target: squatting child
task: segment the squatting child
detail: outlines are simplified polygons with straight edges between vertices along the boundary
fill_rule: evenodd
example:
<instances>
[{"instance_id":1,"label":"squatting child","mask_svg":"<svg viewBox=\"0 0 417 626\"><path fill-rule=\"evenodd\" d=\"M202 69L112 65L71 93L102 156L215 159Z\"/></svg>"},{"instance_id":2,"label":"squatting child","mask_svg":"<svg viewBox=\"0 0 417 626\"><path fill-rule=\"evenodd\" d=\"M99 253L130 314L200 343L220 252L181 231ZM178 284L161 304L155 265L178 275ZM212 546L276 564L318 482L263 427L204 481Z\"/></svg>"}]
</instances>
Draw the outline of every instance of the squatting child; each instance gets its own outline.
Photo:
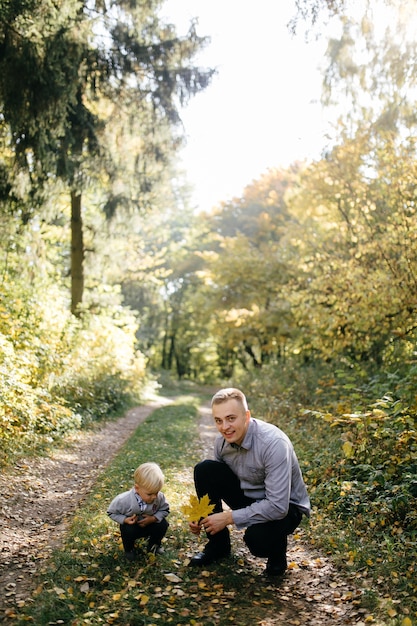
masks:
<instances>
[{"instance_id":1,"label":"squatting child","mask_svg":"<svg viewBox=\"0 0 417 626\"><path fill-rule=\"evenodd\" d=\"M126 559L133 562L137 557L135 546L136 539L148 537L147 551L156 554L162 553L161 544L162 540L166 533L169 525L166 519L169 513L169 504L161 490L164 483L164 476L159 466L152 462L147 462L140 465L134 472L134 485L131 489L120 494L115 497L108 508L107 512L111 519L120 525L121 536Z\"/></svg>"}]
</instances>

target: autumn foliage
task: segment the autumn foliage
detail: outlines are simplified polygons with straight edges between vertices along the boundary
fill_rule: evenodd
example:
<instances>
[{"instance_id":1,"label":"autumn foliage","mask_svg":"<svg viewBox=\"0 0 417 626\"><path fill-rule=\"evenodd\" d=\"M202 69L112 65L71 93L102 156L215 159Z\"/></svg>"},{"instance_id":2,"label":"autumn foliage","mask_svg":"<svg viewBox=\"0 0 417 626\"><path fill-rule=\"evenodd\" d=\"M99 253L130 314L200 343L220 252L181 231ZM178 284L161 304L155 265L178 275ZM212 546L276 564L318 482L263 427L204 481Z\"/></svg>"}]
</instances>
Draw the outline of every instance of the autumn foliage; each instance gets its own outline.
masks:
<instances>
[{"instance_id":1,"label":"autumn foliage","mask_svg":"<svg viewBox=\"0 0 417 626\"><path fill-rule=\"evenodd\" d=\"M8 463L18 454L39 450L67 434L127 408L134 398L139 400L141 391L146 383L144 357L134 349L134 319L116 310L96 315L85 315L82 321L74 318L67 309L62 293L52 286L35 296L16 281L15 283L4 282L0 313L0 464Z\"/></svg>"}]
</instances>

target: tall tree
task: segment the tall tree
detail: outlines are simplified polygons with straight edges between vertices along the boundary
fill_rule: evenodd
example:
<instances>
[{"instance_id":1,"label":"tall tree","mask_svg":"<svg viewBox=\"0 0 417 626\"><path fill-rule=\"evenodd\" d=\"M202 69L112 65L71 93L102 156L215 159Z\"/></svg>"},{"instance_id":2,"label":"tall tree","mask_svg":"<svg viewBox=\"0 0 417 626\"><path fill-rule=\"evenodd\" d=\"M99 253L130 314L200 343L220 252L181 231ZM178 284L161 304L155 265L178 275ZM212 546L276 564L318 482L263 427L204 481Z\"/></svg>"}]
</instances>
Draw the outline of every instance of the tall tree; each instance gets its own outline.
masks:
<instances>
[{"instance_id":1,"label":"tall tree","mask_svg":"<svg viewBox=\"0 0 417 626\"><path fill-rule=\"evenodd\" d=\"M245 368L259 368L269 361L284 355L287 343L293 331L291 324L291 312L283 292L292 272L291 250L289 244L289 234L294 226L294 218L287 205L286 194L295 183L299 166L295 165L287 170L271 170L247 187L242 197L234 199L208 215L206 229L209 234L202 255L205 259L206 282L211 285L211 295L206 309L211 310L213 333L222 367L222 376L229 376L237 361Z\"/></svg>"},{"instance_id":2,"label":"tall tree","mask_svg":"<svg viewBox=\"0 0 417 626\"><path fill-rule=\"evenodd\" d=\"M302 290L298 309L307 327L320 329L329 354L343 348L354 358L381 361L394 346L405 345L415 331L415 305L414 202L412 198L415 179L417 104L416 92L417 58L415 3L395 0L355 3L345 1L318 0L312 3L298 0L300 15L307 18L315 31L327 21L332 29L321 29L329 37L328 65L325 71L323 101L326 105L336 104L338 115L336 146L326 154L322 162L313 165L303 182L309 199L301 204L310 211L311 221L302 247L307 251L309 289ZM314 7L314 14L309 12L310 6Z\"/></svg>"},{"instance_id":3,"label":"tall tree","mask_svg":"<svg viewBox=\"0 0 417 626\"><path fill-rule=\"evenodd\" d=\"M290 301L297 324L304 329L304 350L330 358L339 355L371 364L381 364L384 359L404 356L416 332L417 272L415 209L416 162L413 148L405 144L399 149L391 133L380 134L377 142L372 133L364 134L334 148L327 158L310 166L302 176L299 195L293 198L293 210L299 214L301 225L299 236L294 239L299 260L298 270L291 285Z\"/></svg>"},{"instance_id":4,"label":"tall tree","mask_svg":"<svg viewBox=\"0 0 417 626\"><path fill-rule=\"evenodd\" d=\"M143 0L137 3L121 0L109 3L68 0L58 10L52 1L34 0L28 4L13 3L14 10L6 11L3 18L0 65L1 82L0 99L4 119L11 129L10 145L20 166L26 168L33 189L38 188L45 178L56 176L65 181L70 191L72 243L71 247L72 311L76 312L82 300L84 251L82 219L82 193L98 172L108 183L109 195L104 208L110 214L122 204L144 208L147 194L161 171L151 164L166 162L180 143L173 129L180 121L179 108L194 94L208 85L213 71L200 69L191 64L192 58L206 41L197 35L194 23L186 37L178 38L172 25L162 24L158 16L161 0ZM115 177L122 179L126 170L131 177L130 184L114 186ZM127 152L124 143L135 132L137 140ZM16 87L16 70L25 78ZM158 133L159 126L171 130L169 135ZM5 8L11 3L2 1ZM107 141L112 133L113 142Z\"/></svg>"},{"instance_id":5,"label":"tall tree","mask_svg":"<svg viewBox=\"0 0 417 626\"><path fill-rule=\"evenodd\" d=\"M403 2L399 0L366 0L360 4L347 0L297 0L297 14L292 23L293 28L299 28L300 21L304 20L308 32L328 38L327 59L323 83L323 104L334 105L339 116L339 125L344 135L354 136L357 128L365 123L375 125L375 127L402 133L409 131L417 123L415 90L417 72L416 5L414 0Z\"/></svg>"}]
</instances>

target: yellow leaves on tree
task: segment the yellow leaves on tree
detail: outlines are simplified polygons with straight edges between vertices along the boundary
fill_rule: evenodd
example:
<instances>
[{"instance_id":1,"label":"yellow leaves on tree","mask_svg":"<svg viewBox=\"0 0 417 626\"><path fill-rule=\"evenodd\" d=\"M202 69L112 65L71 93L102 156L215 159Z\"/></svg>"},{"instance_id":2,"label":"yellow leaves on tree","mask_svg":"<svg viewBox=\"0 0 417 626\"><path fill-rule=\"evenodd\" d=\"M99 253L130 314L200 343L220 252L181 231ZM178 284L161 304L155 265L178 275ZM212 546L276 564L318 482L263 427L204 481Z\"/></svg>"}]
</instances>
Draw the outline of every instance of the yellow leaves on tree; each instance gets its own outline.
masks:
<instances>
[{"instance_id":1,"label":"yellow leaves on tree","mask_svg":"<svg viewBox=\"0 0 417 626\"><path fill-rule=\"evenodd\" d=\"M215 505L210 504L209 496L207 494L198 499L195 495L191 494L190 496L189 503L182 506L180 508L182 512L185 516L189 522L197 522L206 517L213 511Z\"/></svg>"}]
</instances>

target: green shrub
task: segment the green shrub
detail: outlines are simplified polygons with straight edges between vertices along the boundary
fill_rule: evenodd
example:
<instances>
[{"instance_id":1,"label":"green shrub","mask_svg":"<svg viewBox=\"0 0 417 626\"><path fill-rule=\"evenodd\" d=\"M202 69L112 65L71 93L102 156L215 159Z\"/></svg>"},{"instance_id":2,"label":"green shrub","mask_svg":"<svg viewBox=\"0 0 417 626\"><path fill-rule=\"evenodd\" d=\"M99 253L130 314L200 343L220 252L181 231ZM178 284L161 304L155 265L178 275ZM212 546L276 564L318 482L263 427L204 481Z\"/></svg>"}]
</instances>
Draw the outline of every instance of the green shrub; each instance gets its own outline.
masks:
<instances>
[{"instance_id":1,"label":"green shrub","mask_svg":"<svg viewBox=\"0 0 417 626\"><path fill-rule=\"evenodd\" d=\"M69 313L66 300L55 285L35 293L22 284L4 282L0 309L0 465L9 462L15 453L39 450L72 430L121 412L133 403L138 403L147 383L145 358L136 350L136 320L132 314L116 305L113 310L94 315L86 313L79 320Z\"/></svg>"}]
</instances>

